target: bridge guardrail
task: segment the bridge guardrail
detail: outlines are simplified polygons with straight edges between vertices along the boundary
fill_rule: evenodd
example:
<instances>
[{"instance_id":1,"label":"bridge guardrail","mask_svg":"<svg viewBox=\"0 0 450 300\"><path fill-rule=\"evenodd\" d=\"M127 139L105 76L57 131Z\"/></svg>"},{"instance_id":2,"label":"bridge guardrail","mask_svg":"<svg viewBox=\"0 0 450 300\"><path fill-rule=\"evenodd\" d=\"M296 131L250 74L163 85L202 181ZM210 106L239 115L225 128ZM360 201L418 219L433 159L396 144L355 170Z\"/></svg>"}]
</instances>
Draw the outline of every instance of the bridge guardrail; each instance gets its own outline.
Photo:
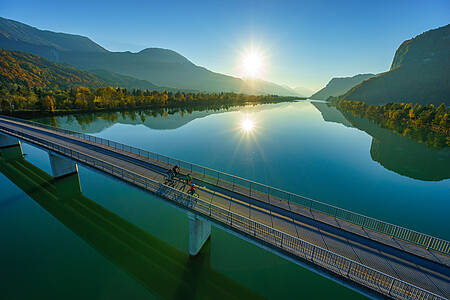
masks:
<instances>
[{"instance_id":1,"label":"bridge guardrail","mask_svg":"<svg viewBox=\"0 0 450 300\"><path fill-rule=\"evenodd\" d=\"M281 249L291 254L318 265L343 277L347 278L387 296L402 299L418 299L445 300L445 298L406 282L337 254L253 220L230 211L153 180L132 172L123 169L101 160L68 148L0 125L0 129L36 144L69 157L141 187L166 198L188 209L226 225L256 239Z\"/></svg>"},{"instance_id":2,"label":"bridge guardrail","mask_svg":"<svg viewBox=\"0 0 450 300\"><path fill-rule=\"evenodd\" d=\"M184 169L199 174L203 174L203 180L216 184L230 186L235 190L239 187L239 191L247 192L251 196L267 195L267 201L281 199L290 203L295 203L308 209L323 213L327 215L379 233L420 246L429 250L433 250L450 256L450 242L433 236L366 216L312 199L265 185L219 171L152 152L94 136L69 130L58 128L44 124L2 115L2 118L9 119L13 121L25 123L38 127L59 132L68 135L80 138L84 140L101 144L120 150L158 161L171 166L177 165Z\"/></svg>"}]
</instances>

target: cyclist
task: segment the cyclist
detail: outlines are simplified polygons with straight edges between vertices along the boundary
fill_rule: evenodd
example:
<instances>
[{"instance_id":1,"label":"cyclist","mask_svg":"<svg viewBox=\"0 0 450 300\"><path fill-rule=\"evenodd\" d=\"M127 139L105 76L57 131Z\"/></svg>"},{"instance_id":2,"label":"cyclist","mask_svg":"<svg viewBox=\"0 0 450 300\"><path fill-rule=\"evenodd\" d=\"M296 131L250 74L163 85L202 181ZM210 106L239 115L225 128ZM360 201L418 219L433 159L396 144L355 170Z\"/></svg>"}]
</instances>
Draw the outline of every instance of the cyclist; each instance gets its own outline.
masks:
<instances>
[{"instance_id":1,"label":"cyclist","mask_svg":"<svg viewBox=\"0 0 450 300\"><path fill-rule=\"evenodd\" d=\"M174 176L173 170L171 169L170 169L166 172L165 176L166 178L166 182L171 181L173 180Z\"/></svg>"},{"instance_id":2,"label":"cyclist","mask_svg":"<svg viewBox=\"0 0 450 300\"><path fill-rule=\"evenodd\" d=\"M188 189L188 194L192 195L196 194L195 188L196 188L194 184L191 184L190 187L189 191Z\"/></svg>"},{"instance_id":3,"label":"cyclist","mask_svg":"<svg viewBox=\"0 0 450 300\"><path fill-rule=\"evenodd\" d=\"M176 164L172 169L173 177L176 177L179 173L179 168Z\"/></svg>"},{"instance_id":4,"label":"cyclist","mask_svg":"<svg viewBox=\"0 0 450 300\"><path fill-rule=\"evenodd\" d=\"M185 177L185 182L187 185L191 185L192 181L192 179L190 175L191 174L187 174Z\"/></svg>"}]
</instances>

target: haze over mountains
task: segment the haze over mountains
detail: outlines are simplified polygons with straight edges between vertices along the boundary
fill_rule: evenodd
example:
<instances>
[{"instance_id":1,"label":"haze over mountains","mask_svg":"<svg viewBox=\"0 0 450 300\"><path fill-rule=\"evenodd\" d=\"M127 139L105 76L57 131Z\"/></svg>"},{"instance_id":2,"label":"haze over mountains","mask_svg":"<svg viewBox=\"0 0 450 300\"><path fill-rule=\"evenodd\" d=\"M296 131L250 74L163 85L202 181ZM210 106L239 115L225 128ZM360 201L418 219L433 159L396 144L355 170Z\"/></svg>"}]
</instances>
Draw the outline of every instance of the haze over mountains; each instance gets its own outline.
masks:
<instances>
[{"instance_id":1,"label":"haze over mountains","mask_svg":"<svg viewBox=\"0 0 450 300\"><path fill-rule=\"evenodd\" d=\"M22 51L41 56L55 62L69 64L90 71L103 72L107 71L147 81L154 85L210 92L237 92L251 94L298 95L294 90L269 82L257 79L242 79L213 72L205 68L196 65L175 51L158 48L148 48L136 53L128 52L112 52L105 49L88 38L82 36L41 30L16 21L0 18L0 47L4 49Z\"/></svg>"}]
</instances>

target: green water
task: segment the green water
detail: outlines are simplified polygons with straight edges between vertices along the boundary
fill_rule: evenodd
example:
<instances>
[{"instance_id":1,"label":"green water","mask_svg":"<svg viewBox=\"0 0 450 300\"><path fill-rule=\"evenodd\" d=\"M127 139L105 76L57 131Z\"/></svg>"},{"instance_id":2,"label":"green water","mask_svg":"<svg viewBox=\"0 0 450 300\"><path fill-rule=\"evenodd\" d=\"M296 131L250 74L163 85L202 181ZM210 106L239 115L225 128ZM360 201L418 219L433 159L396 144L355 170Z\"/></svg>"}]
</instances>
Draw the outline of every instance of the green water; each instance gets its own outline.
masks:
<instances>
[{"instance_id":1,"label":"green water","mask_svg":"<svg viewBox=\"0 0 450 300\"><path fill-rule=\"evenodd\" d=\"M190 298L217 298L227 293L239 298L338 299L362 298L357 293L216 228L212 229L211 240L197 259L189 259L187 255L188 237L188 220L186 214L157 197L85 167L79 165L79 177L82 195L70 196L67 202L73 207L83 200L81 207L101 205L100 218L119 218L117 228L129 228L134 236L139 234L158 255L150 256L148 248L126 252L127 246L118 246L118 233L100 234L110 227L98 225L96 220L84 215L80 222L70 222L80 211L45 208L48 202L39 188L25 190L27 181L19 175L10 176L23 167L22 174L40 175L27 164L0 173L0 231L2 242L0 249L0 264L2 268L1 290L6 299L32 298L36 299L61 298L117 299L128 298L136 299L165 297ZM437 150L382 129L363 119L346 119L337 111L322 103L296 102L233 108L228 110L210 110L187 112L139 112L86 114L38 120L59 127L84 132L207 166L294 192L345 208L448 239L450 235L446 220L449 211L450 171L450 154L448 149ZM50 168L47 153L24 143L22 147L27 161L49 174ZM222 289L211 288L207 279L214 283L221 282ZM68 189L49 183L55 191ZM142 254L151 257L141 261ZM132 237L119 235L125 240Z\"/></svg>"}]
</instances>

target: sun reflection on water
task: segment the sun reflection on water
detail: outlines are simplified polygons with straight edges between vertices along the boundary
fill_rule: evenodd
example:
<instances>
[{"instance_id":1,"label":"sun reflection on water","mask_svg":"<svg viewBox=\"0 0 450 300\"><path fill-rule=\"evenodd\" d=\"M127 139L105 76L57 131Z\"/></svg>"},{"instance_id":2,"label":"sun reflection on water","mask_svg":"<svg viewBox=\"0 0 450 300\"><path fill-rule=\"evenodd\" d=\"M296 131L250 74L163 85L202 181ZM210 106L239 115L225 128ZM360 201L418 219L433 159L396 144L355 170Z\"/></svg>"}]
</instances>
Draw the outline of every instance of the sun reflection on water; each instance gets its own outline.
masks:
<instances>
[{"instance_id":1,"label":"sun reflection on water","mask_svg":"<svg viewBox=\"0 0 450 300\"><path fill-rule=\"evenodd\" d=\"M246 132L249 132L253 130L254 128L254 124L253 120L252 120L247 117L247 118L241 121L241 129Z\"/></svg>"}]
</instances>

